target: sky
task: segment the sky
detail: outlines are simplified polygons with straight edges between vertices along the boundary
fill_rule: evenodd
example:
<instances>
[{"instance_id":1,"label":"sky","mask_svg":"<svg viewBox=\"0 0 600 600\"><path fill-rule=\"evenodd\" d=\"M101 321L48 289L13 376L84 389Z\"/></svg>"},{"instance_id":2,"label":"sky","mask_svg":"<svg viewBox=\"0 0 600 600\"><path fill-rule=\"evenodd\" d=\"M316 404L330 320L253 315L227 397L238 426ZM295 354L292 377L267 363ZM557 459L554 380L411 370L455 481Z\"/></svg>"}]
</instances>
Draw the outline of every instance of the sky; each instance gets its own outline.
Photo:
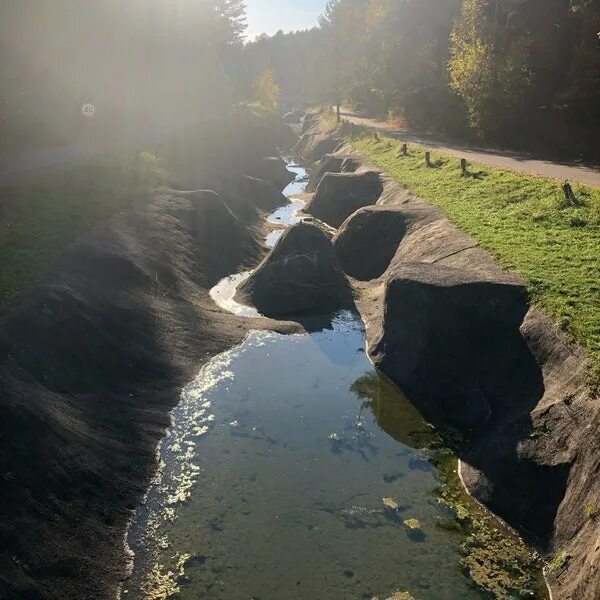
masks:
<instances>
[{"instance_id":1,"label":"sky","mask_svg":"<svg viewBox=\"0 0 600 600\"><path fill-rule=\"evenodd\" d=\"M248 25L247 36L250 41L262 33L272 35L281 29L285 32L311 28L317 24L318 18L325 6L327 0L246 0Z\"/></svg>"}]
</instances>

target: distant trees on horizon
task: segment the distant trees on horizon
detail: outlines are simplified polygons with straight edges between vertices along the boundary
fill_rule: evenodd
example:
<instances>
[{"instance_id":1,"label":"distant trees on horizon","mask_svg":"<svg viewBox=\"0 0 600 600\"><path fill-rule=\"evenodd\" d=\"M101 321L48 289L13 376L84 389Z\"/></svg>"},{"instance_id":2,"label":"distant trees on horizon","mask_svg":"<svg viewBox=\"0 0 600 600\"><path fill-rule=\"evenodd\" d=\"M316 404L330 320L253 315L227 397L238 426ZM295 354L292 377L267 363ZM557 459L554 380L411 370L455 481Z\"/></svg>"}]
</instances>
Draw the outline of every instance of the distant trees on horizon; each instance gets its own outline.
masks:
<instances>
[{"instance_id":1,"label":"distant trees on horizon","mask_svg":"<svg viewBox=\"0 0 600 600\"><path fill-rule=\"evenodd\" d=\"M572 153L578 148L593 150L600 126L600 0L330 0L317 29L303 32L263 37L245 46L245 67L250 73L272 68L284 99L334 104L339 100L373 115L394 117L412 126L526 145L534 136L539 143L568 144Z\"/></svg>"}]
</instances>

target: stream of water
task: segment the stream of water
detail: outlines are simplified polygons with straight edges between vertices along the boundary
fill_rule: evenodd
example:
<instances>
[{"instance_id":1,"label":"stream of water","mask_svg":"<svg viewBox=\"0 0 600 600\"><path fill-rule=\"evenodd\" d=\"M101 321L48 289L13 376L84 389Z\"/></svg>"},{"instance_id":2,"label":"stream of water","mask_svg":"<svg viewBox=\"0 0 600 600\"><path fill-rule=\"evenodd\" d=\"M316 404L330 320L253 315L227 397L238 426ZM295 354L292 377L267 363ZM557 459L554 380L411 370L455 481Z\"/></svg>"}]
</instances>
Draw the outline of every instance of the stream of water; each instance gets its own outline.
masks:
<instances>
[{"instance_id":1,"label":"stream of water","mask_svg":"<svg viewBox=\"0 0 600 600\"><path fill-rule=\"evenodd\" d=\"M397 591L409 591L416 600L475 600L483 597L460 569L460 535L441 526L451 515L437 500L438 475L428 458L433 431L397 388L374 370L365 352L365 333L358 315L344 312L333 317L330 327L310 334L284 336L273 332L252 331L241 345L210 360L184 390L160 450L161 469L135 517L128 540L135 555L133 574L123 590L123 598L159 600L326 600L387 598ZM237 283L248 274L239 274L223 281L211 294L220 307L253 317L257 312L232 301ZM270 221L285 226L297 221L301 203L293 201L270 216ZM305 172L296 166L299 181L287 193L302 192Z\"/></svg>"}]
</instances>

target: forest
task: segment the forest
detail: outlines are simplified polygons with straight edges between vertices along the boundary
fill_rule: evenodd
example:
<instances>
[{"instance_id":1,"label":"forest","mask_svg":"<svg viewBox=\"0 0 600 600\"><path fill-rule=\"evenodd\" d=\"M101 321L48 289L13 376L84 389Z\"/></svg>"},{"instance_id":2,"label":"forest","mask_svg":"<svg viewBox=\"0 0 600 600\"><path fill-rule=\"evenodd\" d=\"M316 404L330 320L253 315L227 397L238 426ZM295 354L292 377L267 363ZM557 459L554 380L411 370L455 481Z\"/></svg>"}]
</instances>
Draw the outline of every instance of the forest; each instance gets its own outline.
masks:
<instances>
[{"instance_id":1,"label":"forest","mask_svg":"<svg viewBox=\"0 0 600 600\"><path fill-rule=\"evenodd\" d=\"M597 158L597 137L600 120L600 0L333 0L328 3L318 28L303 32L261 37L246 47L246 69L254 78L265 69L272 69L284 99L296 102L300 97L306 104L339 102L376 117L392 118L411 127L506 145L553 152L573 158L582 153L589 158Z\"/></svg>"}]
</instances>

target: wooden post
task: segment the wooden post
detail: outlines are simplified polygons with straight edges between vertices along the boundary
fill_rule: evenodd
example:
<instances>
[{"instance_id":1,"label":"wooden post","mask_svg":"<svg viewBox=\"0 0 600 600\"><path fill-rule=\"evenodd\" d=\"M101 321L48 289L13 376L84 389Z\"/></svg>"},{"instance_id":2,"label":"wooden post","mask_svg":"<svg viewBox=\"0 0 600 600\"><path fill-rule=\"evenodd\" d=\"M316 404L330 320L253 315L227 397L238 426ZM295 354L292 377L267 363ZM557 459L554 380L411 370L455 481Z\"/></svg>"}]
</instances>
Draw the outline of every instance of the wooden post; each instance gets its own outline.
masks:
<instances>
[{"instance_id":1,"label":"wooden post","mask_svg":"<svg viewBox=\"0 0 600 600\"><path fill-rule=\"evenodd\" d=\"M375 141L378 142L380 141L380 139L376 131L373 135Z\"/></svg>"},{"instance_id":2,"label":"wooden post","mask_svg":"<svg viewBox=\"0 0 600 600\"><path fill-rule=\"evenodd\" d=\"M568 180L563 184L563 190L565 198L570 205L573 206L577 205L577 199L570 184Z\"/></svg>"},{"instance_id":3,"label":"wooden post","mask_svg":"<svg viewBox=\"0 0 600 600\"><path fill-rule=\"evenodd\" d=\"M425 154L425 159L426 165L427 167L431 167L433 166L431 162L431 155L430 151L426 151Z\"/></svg>"},{"instance_id":4,"label":"wooden post","mask_svg":"<svg viewBox=\"0 0 600 600\"><path fill-rule=\"evenodd\" d=\"M466 159L462 158L461 161L461 167L462 177L467 176L468 173L467 168L467 163Z\"/></svg>"},{"instance_id":5,"label":"wooden post","mask_svg":"<svg viewBox=\"0 0 600 600\"><path fill-rule=\"evenodd\" d=\"M408 151L407 144L405 143L404 142L401 149L401 153L403 156L407 156L408 155Z\"/></svg>"}]
</instances>

